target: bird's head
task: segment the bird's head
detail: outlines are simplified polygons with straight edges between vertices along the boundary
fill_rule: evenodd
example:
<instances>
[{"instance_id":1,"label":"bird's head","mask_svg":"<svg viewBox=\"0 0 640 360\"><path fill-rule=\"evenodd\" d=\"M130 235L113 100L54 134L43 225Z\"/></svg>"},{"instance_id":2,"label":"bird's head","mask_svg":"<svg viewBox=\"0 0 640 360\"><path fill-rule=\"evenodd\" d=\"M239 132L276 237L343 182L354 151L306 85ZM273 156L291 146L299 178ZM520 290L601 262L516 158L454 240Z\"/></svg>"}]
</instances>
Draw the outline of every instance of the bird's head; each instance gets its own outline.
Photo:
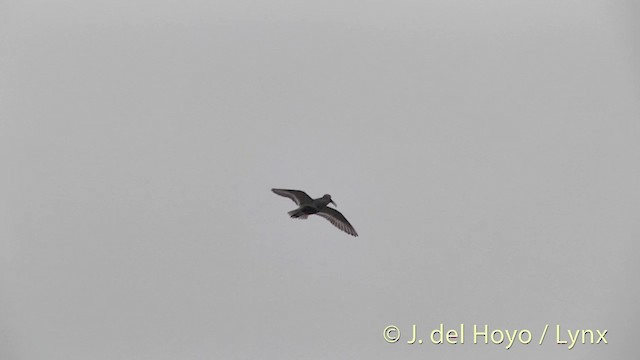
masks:
<instances>
[{"instance_id":1,"label":"bird's head","mask_svg":"<svg viewBox=\"0 0 640 360\"><path fill-rule=\"evenodd\" d=\"M327 194L326 194L322 197L326 200L328 200L328 202L334 204L337 208L337 204L331 199L331 195Z\"/></svg>"}]
</instances>

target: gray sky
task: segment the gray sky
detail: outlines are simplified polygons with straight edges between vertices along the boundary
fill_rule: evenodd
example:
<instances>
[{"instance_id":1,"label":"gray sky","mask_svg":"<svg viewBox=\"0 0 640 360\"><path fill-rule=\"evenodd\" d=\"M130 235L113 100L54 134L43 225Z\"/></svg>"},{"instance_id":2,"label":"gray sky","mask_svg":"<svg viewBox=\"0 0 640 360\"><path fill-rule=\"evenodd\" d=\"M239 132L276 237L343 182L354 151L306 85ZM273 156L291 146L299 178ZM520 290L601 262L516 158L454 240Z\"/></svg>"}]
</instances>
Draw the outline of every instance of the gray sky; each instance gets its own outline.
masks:
<instances>
[{"instance_id":1,"label":"gray sky","mask_svg":"<svg viewBox=\"0 0 640 360\"><path fill-rule=\"evenodd\" d=\"M0 2L0 157L4 170L0 190L0 359L299 359L552 358L573 359L628 358L637 351L640 200L640 75L639 6L633 1L77 1L5 1ZM329 192L361 236L353 239L317 216L301 222L287 218L295 204L270 192L272 187L301 189L316 197ZM473 324L496 329L529 329L534 337L530 345L472 344ZM442 321L447 329L466 324L465 345L406 344L414 323L424 340ZM608 345L555 345L555 324L565 329L607 329ZM387 325L399 325L403 336L397 344L386 343L381 334ZM551 326L542 347L536 344L546 323Z\"/></svg>"}]
</instances>

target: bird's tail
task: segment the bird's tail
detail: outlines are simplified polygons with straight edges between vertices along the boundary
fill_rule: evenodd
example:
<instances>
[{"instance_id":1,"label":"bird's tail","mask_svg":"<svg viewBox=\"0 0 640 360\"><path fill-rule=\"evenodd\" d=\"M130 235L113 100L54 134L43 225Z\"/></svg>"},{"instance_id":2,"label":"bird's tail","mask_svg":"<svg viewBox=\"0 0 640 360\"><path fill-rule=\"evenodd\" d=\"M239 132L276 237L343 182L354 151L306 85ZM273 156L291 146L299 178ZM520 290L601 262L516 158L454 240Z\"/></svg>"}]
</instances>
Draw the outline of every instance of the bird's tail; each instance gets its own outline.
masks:
<instances>
[{"instance_id":1,"label":"bird's tail","mask_svg":"<svg viewBox=\"0 0 640 360\"><path fill-rule=\"evenodd\" d=\"M300 209L297 209L293 210L288 212L288 213L291 218L296 218L305 219L309 216L308 215L303 213Z\"/></svg>"}]
</instances>

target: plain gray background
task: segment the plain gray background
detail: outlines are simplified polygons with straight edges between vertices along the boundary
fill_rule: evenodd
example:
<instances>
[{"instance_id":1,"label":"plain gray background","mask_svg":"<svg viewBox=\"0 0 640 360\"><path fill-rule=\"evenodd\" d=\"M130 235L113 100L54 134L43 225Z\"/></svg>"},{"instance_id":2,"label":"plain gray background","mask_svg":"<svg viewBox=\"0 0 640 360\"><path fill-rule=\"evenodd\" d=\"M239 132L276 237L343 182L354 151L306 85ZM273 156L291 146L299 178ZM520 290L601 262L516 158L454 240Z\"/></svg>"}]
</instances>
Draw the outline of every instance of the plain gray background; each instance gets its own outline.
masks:
<instances>
[{"instance_id":1,"label":"plain gray background","mask_svg":"<svg viewBox=\"0 0 640 360\"><path fill-rule=\"evenodd\" d=\"M623 359L637 352L640 209L640 8L635 1L196 1L6 1L0 1L0 207L0 359L351 359L502 358ZM534 338L530 345L474 345L467 332L465 345L406 345L411 324L426 333L444 321L446 327L488 325L493 329L530 329ZM294 203L269 192L272 187L301 189L316 197L329 192L361 236L353 239L317 216L301 222L287 218ZM554 343L554 324L566 329L608 329L608 345L578 345L572 350ZM398 344L387 344L381 335L385 326L393 324L406 331ZM546 323L552 326L542 347L536 343Z\"/></svg>"}]
</instances>

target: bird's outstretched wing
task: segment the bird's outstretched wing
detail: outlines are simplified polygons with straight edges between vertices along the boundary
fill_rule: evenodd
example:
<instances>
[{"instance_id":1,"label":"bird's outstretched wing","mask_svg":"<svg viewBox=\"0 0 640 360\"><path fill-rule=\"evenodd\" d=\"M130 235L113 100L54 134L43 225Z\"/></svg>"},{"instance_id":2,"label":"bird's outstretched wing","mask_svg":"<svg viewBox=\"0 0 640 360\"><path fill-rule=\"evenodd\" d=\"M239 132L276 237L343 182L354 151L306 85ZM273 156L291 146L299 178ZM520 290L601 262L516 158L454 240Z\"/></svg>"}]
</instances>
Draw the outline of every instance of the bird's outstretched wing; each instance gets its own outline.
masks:
<instances>
[{"instance_id":1,"label":"bird's outstretched wing","mask_svg":"<svg viewBox=\"0 0 640 360\"><path fill-rule=\"evenodd\" d=\"M305 193L305 192L297 190L279 189L272 189L273 192L281 196L289 198L295 202L299 206L304 203L310 203L314 200Z\"/></svg>"},{"instance_id":2,"label":"bird's outstretched wing","mask_svg":"<svg viewBox=\"0 0 640 360\"><path fill-rule=\"evenodd\" d=\"M321 216L331 222L334 226L350 235L357 237L358 235L356 231L353 227L342 214L338 211L334 209L329 207L325 207L316 214Z\"/></svg>"}]
</instances>

